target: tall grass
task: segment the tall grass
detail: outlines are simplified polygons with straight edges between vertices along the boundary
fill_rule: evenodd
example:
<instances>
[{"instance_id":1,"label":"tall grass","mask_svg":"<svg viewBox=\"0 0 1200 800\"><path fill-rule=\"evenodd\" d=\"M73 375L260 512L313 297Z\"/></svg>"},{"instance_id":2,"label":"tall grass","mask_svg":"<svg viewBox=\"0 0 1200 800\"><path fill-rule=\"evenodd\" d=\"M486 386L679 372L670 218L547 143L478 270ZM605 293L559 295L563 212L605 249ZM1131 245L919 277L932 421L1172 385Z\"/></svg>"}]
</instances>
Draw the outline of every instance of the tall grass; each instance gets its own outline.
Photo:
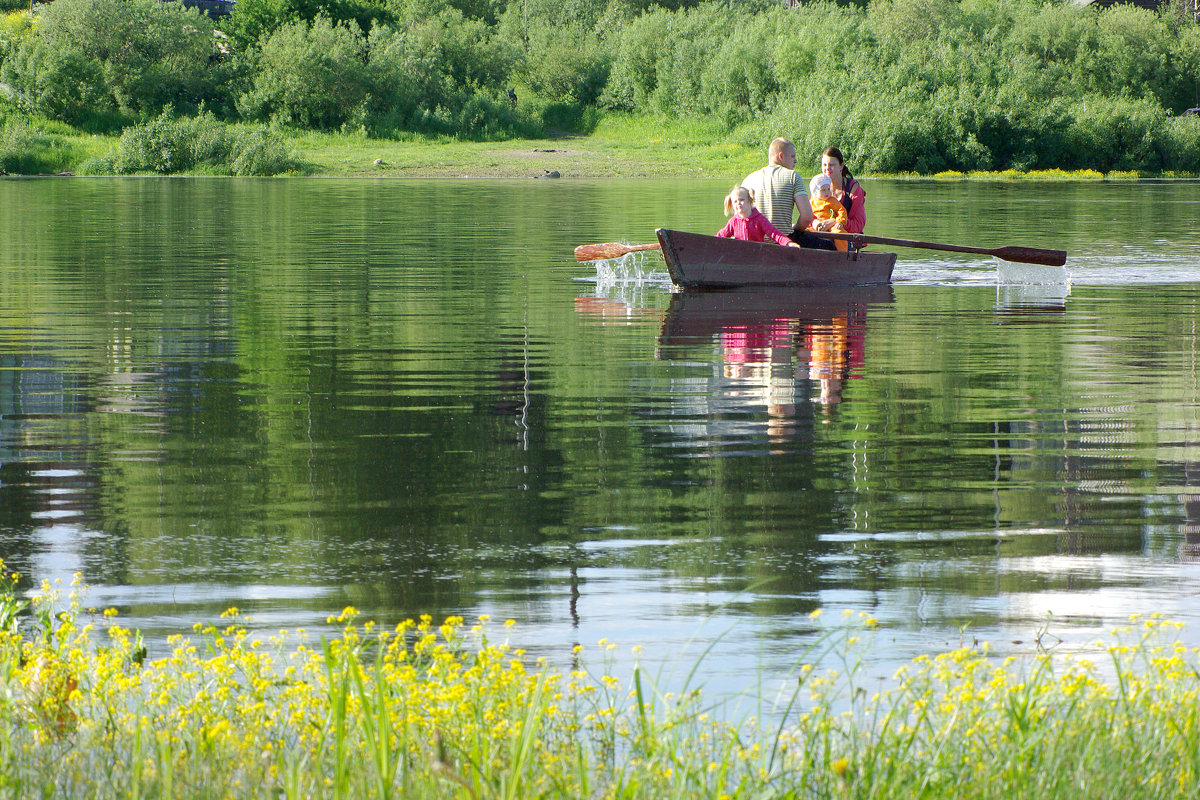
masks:
<instances>
[{"instance_id":1,"label":"tall grass","mask_svg":"<svg viewBox=\"0 0 1200 800\"><path fill-rule=\"evenodd\" d=\"M693 687L672 695L638 669L625 682L612 675L603 642L594 667L577 647L574 665L564 670L490 638L496 631L483 620L469 627L456 617L436 626L428 616L385 631L357 620L351 608L336 619L341 634L317 642L300 630L259 640L235 615L170 640L170 655L148 660L139 636L111 619L85 625L74 586L65 608L50 585L26 603L9 575L0 588L0 794L13 797L568 798L1193 797L1200 773L1199 653L1176 642L1175 627L1157 618L1135 621L1100 644L1104 670L1082 658L1041 651L1026 659L995 660L982 645L919 658L900 671L891 690L870 696L859 686L872 620L851 616L825 627L809 657L838 664L837 672L802 664L776 706L766 701L760 717L732 720Z\"/></svg>"},{"instance_id":2,"label":"tall grass","mask_svg":"<svg viewBox=\"0 0 1200 800\"><path fill-rule=\"evenodd\" d=\"M68 171L84 158L89 150L88 143L79 137L61 131L68 128L63 123L26 121L15 115L6 117L0 110L0 174L50 174Z\"/></svg>"}]
</instances>

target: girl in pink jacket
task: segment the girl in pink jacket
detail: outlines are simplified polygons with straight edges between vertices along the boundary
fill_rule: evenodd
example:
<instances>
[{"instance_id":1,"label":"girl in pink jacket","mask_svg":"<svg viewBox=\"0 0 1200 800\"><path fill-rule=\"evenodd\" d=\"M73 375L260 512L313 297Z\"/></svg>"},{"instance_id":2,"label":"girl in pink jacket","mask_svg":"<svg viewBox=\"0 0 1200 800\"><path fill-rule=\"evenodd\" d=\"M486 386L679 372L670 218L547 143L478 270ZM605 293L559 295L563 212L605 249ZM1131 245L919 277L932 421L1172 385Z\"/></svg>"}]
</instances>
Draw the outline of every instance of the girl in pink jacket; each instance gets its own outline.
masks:
<instances>
[{"instance_id":1,"label":"girl in pink jacket","mask_svg":"<svg viewBox=\"0 0 1200 800\"><path fill-rule=\"evenodd\" d=\"M739 185L734 187L725 199L724 206L726 215L733 215L726 225L716 236L758 242L763 242L768 236L778 244L795 247L799 246L775 228L767 218L754 207L754 196L752 191Z\"/></svg>"}]
</instances>

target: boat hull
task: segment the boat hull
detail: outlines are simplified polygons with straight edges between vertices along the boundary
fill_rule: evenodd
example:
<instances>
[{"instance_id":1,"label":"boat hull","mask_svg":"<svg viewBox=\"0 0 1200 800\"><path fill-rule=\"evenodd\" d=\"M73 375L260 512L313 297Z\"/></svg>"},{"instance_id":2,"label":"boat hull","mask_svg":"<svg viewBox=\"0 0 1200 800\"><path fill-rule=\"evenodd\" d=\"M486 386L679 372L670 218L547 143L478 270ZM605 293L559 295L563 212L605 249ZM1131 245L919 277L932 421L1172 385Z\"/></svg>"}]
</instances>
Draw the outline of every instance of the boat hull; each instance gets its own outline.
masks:
<instances>
[{"instance_id":1,"label":"boat hull","mask_svg":"<svg viewBox=\"0 0 1200 800\"><path fill-rule=\"evenodd\" d=\"M860 251L851 253L803 248L783 247L773 243L756 243L659 228L656 232L672 282L681 287L710 288L746 286L858 286L890 283L896 254Z\"/></svg>"}]
</instances>

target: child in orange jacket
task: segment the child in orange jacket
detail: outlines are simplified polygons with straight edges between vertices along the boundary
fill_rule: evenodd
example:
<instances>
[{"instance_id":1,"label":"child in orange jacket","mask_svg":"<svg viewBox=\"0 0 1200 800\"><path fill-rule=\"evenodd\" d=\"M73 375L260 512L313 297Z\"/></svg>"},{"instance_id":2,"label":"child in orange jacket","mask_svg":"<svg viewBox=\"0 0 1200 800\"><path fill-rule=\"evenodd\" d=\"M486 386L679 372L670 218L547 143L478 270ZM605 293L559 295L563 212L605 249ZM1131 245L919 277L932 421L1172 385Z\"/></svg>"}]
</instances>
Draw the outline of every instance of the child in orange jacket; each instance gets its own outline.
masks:
<instances>
[{"instance_id":1,"label":"child in orange jacket","mask_svg":"<svg viewBox=\"0 0 1200 800\"><path fill-rule=\"evenodd\" d=\"M831 178L824 174L818 174L811 179L810 186L810 205L812 209L814 222L832 219L837 220L831 232L845 232L845 225L848 220L848 214L844 206L833 197ZM841 240L835 240L835 245L838 250L844 252L848 251L848 242Z\"/></svg>"}]
</instances>

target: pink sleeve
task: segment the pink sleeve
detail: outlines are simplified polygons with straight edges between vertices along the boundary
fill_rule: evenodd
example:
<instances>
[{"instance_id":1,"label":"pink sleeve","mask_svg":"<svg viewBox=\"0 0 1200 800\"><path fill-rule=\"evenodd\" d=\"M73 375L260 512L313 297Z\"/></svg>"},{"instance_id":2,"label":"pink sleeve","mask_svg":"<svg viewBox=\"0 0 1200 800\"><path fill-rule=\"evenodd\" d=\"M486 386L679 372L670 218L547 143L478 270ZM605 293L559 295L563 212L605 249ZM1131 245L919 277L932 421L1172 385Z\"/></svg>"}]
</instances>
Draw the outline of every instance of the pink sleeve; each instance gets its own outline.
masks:
<instances>
[{"instance_id":1,"label":"pink sleeve","mask_svg":"<svg viewBox=\"0 0 1200 800\"><path fill-rule=\"evenodd\" d=\"M792 241L787 236L783 234L763 215L759 223L760 231L764 234L768 236L777 243L786 246Z\"/></svg>"},{"instance_id":2,"label":"pink sleeve","mask_svg":"<svg viewBox=\"0 0 1200 800\"><path fill-rule=\"evenodd\" d=\"M732 217L724 227L715 236L723 238L731 238L733 235L733 228L734 222Z\"/></svg>"},{"instance_id":3,"label":"pink sleeve","mask_svg":"<svg viewBox=\"0 0 1200 800\"><path fill-rule=\"evenodd\" d=\"M849 233L862 233L865 227L866 220L865 213L865 192L858 181L854 179L851 193L852 203L848 220L845 224L845 230Z\"/></svg>"}]
</instances>

